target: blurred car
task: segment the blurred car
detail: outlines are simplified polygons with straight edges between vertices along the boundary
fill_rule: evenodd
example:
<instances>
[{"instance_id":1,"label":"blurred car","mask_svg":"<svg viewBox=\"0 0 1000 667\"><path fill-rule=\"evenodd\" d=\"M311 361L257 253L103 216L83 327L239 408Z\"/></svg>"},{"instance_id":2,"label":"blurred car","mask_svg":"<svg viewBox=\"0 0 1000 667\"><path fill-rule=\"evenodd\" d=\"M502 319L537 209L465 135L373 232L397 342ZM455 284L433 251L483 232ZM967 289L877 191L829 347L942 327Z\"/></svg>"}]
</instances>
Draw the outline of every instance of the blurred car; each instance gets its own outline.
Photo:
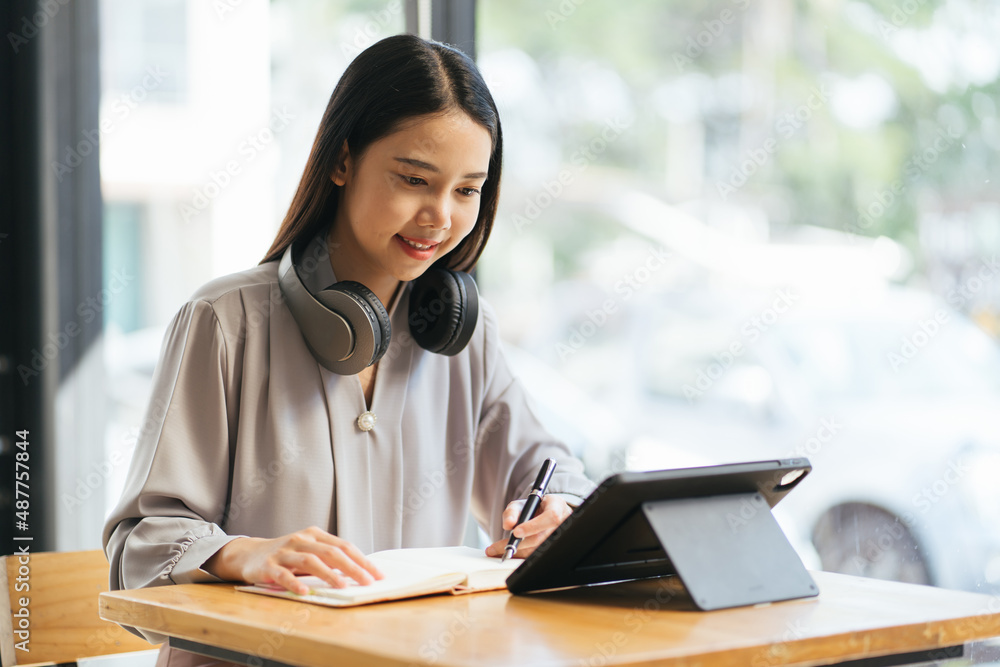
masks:
<instances>
[{"instance_id":1,"label":"blurred car","mask_svg":"<svg viewBox=\"0 0 1000 667\"><path fill-rule=\"evenodd\" d=\"M823 569L970 590L993 589L1000 580L1000 427L1000 348L984 332L929 294L892 287L835 305L828 296L798 294L798 302L752 339L754 314L723 318L742 312L731 303L708 308L713 295L692 293L672 303L646 304L634 325L645 332L645 344L635 349L638 382L625 384L619 399L630 407L645 439L630 444L624 457L633 469L672 468L677 451L709 463L805 456L813 463L813 473L777 509L813 546ZM774 293L755 299L744 292L737 300L765 312ZM742 344L741 354L730 353L734 341ZM706 310L720 315L703 318Z\"/></svg>"},{"instance_id":2,"label":"blurred car","mask_svg":"<svg viewBox=\"0 0 1000 667\"><path fill-rule=\"evenodd\" d=\"M981 329L934 294L894 284L913 265L908 253L892 240L863 238L801 226L777 243L748 224L742 236L706 226L693 216L646 195L625 189L613 194L569 193L549 232L553 253L563 252L559 232L574 228L572 220L602 218L590 248L579 234L572 239L576 262L568 280L557 281L536 310L549 316L523 344L537 358L584 391L591 401L574 412L585 423L594 403L615 416L616 437L593 434L581 450L595 480L622 469L647 470L801 456L813 462L812 473L774 512L808 567L976 591L1000 591L1000 380L1000 346ZM550 401L542 413L563 413L562 423L573 422L573 406ZM525 309L525 295L520 293L516 307ZM544 404L551 393L535 391ZM660 269L656 257L670 256Z\"/></svg>"}]
</instances>

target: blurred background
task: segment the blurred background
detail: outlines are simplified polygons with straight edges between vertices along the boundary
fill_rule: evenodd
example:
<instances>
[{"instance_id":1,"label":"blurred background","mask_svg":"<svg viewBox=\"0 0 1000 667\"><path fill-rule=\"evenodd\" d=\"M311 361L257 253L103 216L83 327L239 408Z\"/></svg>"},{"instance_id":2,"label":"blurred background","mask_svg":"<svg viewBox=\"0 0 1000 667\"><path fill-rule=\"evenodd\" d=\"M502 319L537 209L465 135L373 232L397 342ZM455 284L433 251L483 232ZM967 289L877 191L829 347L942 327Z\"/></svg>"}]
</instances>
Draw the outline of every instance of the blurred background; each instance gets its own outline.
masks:
<instances>
[{"instance_id":1,"label":"blurred background","mask_svg":"<svg viewBox=\"0 0 1000 667\"><path fill-rule=\"evenodd\" d=\"M808 567L985 592L1000 589L1000 206L993 171L997 163L1000 6L976 0L754 0L596 2L495 0L460 3L430 32L438 3L388 0L319 3L308 0L103 0L11 14L13 58L25 57L61 35L93 55L90 69L71 63L64 79L28 90L37 102L5 98L5 119L85 108L41 144L34 194L51 188L89 223L40 206L40 234L62 248L45 255L24 229L0 234L0 250L12 273L3 304L5 406L1 456L14 458L17 431L36 423L33 455L47 471L34 490L49 549L99 548L102 520L117 499L148 404L150 384L166 323L195 289L214 277L251 267L262 259L291 200L329 95L350 59L376 40L408 29L456 43L475 55L499 105L505 137L504 193L495 231L476 273L482 293L498 311L509 357L551 429L575 449L595 481L615 472L776 458L809 457L815 470L775 511ZM35 301L36 324L15 337L12 313L22 313L19 299ZM18 210L18 174L8 170L7 204ZM78 264L92 269L90 283L66 272ZM92 201L78 191L95 180L100 196Z\"/></svg>"}]
</instances>

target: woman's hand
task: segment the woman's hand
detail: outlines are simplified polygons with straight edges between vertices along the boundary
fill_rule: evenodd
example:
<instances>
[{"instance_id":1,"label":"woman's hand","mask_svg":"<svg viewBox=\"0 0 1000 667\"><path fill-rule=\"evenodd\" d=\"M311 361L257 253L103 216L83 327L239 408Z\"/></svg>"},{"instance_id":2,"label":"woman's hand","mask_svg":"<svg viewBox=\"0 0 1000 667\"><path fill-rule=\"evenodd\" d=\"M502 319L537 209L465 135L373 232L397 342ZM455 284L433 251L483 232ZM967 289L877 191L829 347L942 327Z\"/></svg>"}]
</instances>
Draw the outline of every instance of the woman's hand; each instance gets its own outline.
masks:
<instances>
[{"instance_id":1,"label":"woman's hand","mask_svg":"<svg viewBox=\"0 0 1000 667\"><path fill-rule=\"evenodd\" d=\"M513 530L513 536L522 538L514 556L521 558L527 557L540 544L572 513L572 509L561 497L546 495L542 499L537 513L533 518L514 528L525 501L519 500L511 502L503 512L502 523L504 530ZM506 537L492 544L485 550L488 556L501 556L508 542Z\"/></svg>"},{"instance_id":2,"label":"woman's hand","mask_svg":"<svg viewBox=\"0 0 1000 667\"><path fill-rule=\"evenodd\" d=\"M307 594L309 589L295 578L297 574L315 575L337 589L348 585L347 576L363 586L385 576L354 545L317 527L312 527L273 539L245 537L232 540L205 562L202 569L224 580L239 580L251 583L275 584L295 593Z\"/></svg>"}]
</instances>

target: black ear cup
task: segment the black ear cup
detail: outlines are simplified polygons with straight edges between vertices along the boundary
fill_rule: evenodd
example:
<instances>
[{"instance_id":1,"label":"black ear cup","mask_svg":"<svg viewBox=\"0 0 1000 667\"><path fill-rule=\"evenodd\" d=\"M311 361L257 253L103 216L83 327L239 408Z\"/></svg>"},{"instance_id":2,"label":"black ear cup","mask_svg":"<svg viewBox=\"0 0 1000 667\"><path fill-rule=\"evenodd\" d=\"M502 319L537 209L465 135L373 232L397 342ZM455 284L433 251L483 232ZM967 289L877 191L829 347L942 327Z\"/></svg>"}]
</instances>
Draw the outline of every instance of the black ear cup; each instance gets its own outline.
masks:
<instances>
[{"instance_id":1,"label":"black ear cup","mask_svg":"<svg viewBox=\"0 0 1000 667\"><path fill-rule=\"evenodd\" d=\"M410 331L415 341L423 348L435 353L452 356L463 350L470 340L478 319L478 291L473 278L466 273L432 267L413 283L409 303L409 321Z\"/></svg>"}]
</instances>

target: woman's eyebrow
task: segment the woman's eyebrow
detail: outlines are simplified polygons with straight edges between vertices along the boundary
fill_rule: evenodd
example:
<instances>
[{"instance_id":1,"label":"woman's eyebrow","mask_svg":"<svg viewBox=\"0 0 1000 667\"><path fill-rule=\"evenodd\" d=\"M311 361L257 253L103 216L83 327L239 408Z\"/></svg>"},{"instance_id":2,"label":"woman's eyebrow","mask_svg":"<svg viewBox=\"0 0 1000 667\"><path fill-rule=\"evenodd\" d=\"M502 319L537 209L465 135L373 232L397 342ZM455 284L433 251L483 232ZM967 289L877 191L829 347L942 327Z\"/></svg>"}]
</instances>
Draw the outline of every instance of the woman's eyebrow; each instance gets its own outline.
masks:
<instances>
[{"instance_id":1,"label":"woman's eyebrow","mask_svg":"<svg viewBox=\"0 0 1000 667\"><path fill-rule=\"evenodd\" d=\"M435 166L429 163L417 159L401 157L394 157L396 161L427 170L436 173L440 173L440 170ZM465 174L464 178L487 178L488 174L485 172L475 172L471 173Z\"/></svg>"}]
</instances>

